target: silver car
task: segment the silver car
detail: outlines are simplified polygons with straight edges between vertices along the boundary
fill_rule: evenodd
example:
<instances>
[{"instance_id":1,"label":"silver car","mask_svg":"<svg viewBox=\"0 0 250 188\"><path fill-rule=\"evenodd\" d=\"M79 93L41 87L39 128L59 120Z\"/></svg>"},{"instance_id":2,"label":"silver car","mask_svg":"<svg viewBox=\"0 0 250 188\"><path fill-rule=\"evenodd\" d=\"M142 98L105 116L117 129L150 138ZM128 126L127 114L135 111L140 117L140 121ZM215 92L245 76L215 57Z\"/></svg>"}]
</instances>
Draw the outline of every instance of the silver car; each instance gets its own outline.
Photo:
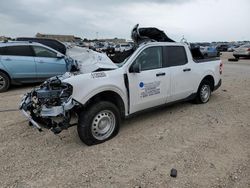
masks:
<instances>
[{"instance_id":1,"label":"silver car","mask_svg":"<svg viewBox=\"0 0 250 188\"><path fill-rule=\"evenodd\" d=\"M240 46L239 48L235 49L234 54L233 52L233 56L237 59L241 57L250 57L250 44L245 44L247 45Z\"/></svg>"}]
</instances>

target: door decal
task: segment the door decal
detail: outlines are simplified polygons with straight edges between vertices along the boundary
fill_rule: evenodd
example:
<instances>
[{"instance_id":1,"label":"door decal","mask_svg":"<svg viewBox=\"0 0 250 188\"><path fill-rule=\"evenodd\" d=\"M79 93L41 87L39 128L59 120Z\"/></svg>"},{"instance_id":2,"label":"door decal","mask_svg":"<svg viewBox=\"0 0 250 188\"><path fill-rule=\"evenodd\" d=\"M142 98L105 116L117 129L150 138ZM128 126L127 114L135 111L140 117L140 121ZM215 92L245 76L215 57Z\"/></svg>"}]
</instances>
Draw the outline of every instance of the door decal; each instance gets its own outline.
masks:
<instances>
[{"instance_id":1,"label":"door decal","mask_svg":"<svg viewBox=\"0 0 250 188\"><path fill-rule=\"evenodd\" d=\"M146 83L140 82L139 84L140 89L141 87L140 97L143 98L155 95L160 94L160 89L161 81L156 81L154 82Z\"/></svg>"}]
</instances>

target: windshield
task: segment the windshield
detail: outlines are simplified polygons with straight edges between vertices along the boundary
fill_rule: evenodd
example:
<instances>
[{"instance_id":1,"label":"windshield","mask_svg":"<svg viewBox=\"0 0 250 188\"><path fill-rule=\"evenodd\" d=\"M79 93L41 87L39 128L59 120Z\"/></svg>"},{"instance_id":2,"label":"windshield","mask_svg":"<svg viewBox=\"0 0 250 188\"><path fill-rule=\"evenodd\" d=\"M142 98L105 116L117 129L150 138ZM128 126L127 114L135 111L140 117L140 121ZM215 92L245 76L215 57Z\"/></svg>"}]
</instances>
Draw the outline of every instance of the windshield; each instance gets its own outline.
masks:
<instances>
[{"instance_id":1,"label":"windshield","mask_svg":"<svg viewBox=\"0 0 250 188\"><path fill-rule=\"evenodd\" d=\"M123 66L125 63L126 65L126 63L131 56L132 54L129 56L121 63L116 64L119 68Z\"/></svg>"}]
</instances>

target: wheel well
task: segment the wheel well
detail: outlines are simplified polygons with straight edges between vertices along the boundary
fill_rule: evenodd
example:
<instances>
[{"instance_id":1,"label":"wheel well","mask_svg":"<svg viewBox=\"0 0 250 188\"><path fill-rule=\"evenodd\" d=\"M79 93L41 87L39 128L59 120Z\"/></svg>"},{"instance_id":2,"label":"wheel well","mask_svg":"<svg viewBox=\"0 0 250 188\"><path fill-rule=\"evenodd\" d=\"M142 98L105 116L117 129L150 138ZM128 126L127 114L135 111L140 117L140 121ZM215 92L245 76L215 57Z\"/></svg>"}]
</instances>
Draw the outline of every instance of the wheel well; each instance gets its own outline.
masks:
<instances>
[{"instance_id":1,"label":"wheel well","mask_svg":"<svg viewBox=\"0 0 250 188\"><path fill-rule=\"evenodd\" d=\"M205 77L204 77L201 83L206 80L207 81L210 83L211 90L213 91L214 90L214 86L215 82L213 76L209 75Z\"/></svg>"},{"instance_id":2,"label":"wheel well","mask_svg":"<svg viewBox=\"0 0 250 188\"><path fill-rule=\"evenodd\" d=\"M10 80L11 82L11 78L7 72L1 69L0 68L0 72L2 72L6 74Z\"/></svg>"},{"instance_id":3,"label":"wheel well","mask_svg":"<svg viewBox=\"0 0 250 188\"><path fill-rule=\"evenodd\" d=\"M106 91L102 92L96 95L89 99L85 106L84 107L86 108L100 101L107 101L113 103L115 105L116 105L120 112L122 118L126 117L125 116L125 106L123 101L119 94L115 93L117 92L109 91Z\"/></svg>"}]
</instances>

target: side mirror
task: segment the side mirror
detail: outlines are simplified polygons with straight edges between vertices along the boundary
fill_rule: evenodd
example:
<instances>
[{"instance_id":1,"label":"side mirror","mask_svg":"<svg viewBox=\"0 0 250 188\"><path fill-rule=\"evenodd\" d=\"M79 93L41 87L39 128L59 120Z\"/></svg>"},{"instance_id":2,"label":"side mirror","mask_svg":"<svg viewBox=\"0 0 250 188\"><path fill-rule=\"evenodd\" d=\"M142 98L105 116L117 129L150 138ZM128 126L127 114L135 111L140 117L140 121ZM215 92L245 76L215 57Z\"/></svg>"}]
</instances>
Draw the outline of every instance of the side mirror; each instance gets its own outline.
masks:
<instances>
[{"instance_id":1,"label":"side mirror","mask_svg":"<svg viewBox=\"0 0 250 188\"><path fill-rule=\"evenodd\" d=\"M63 56L65 55L63 55L59 53L58 52L56 57L60 59L65 57Z\"/></svg>"},{"instance_id":2,"label":"side mirror","mask_svg":"<svg viewBox=\"0 0 250 188\"><path fill-rule=\"evenodd\" d=\"M141 71L141 64L135 64L131 66L129 70L130 73L140 73Z\"/></svg>"}]
</instances>

